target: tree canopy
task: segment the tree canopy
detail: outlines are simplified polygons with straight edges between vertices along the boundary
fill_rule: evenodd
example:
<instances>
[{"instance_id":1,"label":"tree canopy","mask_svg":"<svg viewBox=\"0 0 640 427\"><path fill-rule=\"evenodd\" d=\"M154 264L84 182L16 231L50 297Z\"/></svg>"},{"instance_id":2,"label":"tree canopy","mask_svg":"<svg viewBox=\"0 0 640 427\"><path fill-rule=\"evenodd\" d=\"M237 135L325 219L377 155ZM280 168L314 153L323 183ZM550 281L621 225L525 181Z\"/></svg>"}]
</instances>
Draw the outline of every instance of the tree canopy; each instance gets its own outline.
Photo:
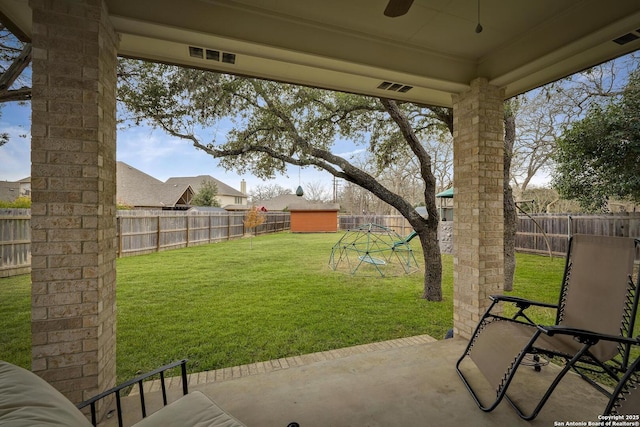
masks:
<instances>
[{"instance_id":1,"label":"tree canopy","mask_svg":"<svg viewBox=\"0 0 640 427\"><path fill-rule=\"evenodd\" d=\"M249 191L249 195L252 202L267 200L283 195L292 194L293 192L291 189L285 188L277 184L259 184Z\"/></svg>"},{"instance_id":2,"label":"tree canopy","mask_svg":"<svg viewBox=\"0 0 640 427\"><path fill-rule=\"evenodd\" d=\"M620 97L604 106L593 105L585 117L565 130L558 142L556 156L557 168L553 183L562 197L577 200L584 211L597 212L605 211L608 198L624 199L640 203L640 121L640 71L636 70L630 75L628 83Z\"/></svg>"}]
</instances>

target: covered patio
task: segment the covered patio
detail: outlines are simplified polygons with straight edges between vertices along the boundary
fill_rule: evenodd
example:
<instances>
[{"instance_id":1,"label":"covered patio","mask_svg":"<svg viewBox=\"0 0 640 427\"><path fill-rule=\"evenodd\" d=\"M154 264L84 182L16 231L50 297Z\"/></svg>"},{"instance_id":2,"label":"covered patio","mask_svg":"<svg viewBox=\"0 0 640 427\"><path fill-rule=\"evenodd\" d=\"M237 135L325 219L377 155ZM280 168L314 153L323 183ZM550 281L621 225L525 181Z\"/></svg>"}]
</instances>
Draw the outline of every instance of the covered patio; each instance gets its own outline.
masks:
<instances>
[{"instance_id":1,"label":"covered patio","mask_svg":"<svg viewBox=\"0 0 640 427\"><path fill-rule=\"evenodd\" d=\"M503 2L467 0L416 0L405 15L391 19L383 14L388 0L331 0L319 2L292 0L7 0L0 1L0 20L23 40L33 45L32 130L32 369L76 402L115 384L116 306L116 68L118 55L343 91L453 108L454 135L454 328L456 337L467 339L488 303L488 295L503 292L503 105L504 99L640 48L640 3L636 0L619 0L613 4L596 0L541 0L533 2ZM428 393L463 395L445 382L433 390L419 389L424 407L432 404ZM423 370L436 365L454 372L452 360L441 355L436 362L425 356ZM474 409L469 417L486 417ZM457 396L456 405L469 396Z\"/></svg>"},{"instance_id":2,"label":"covered patio","mask_svg":"<svg viewBox=\"0 0 640 427\"><path fill-rule=\"evenodd\" d=\"M189 391L200 390L234 417L249 426L285 427L294 421L305 427L348 426L472 426L476 427L511 426L554 426L570 422L581 425L596 421L608 402L603 396L573 373L563 381L535 421L522 421L506 401L490 414L478 409L452 367L464 350L467 341L458 338L439 341L424 335L277 360L189 375ZM135 390L123 400L125 426L140 419L139 396ZM145 384L145 400L150 407L159 407L161 400L159 381ZM530 368L524 370L522 380L534 388L537 381L548 380L548 368L539 373ZM180 376L169 381L168 389L169 401L179 398L182 392ZM114 417L100 427L118 426ZM521 398L526 401L535 396L524 393Z\"/></svg>"}]
</instances>

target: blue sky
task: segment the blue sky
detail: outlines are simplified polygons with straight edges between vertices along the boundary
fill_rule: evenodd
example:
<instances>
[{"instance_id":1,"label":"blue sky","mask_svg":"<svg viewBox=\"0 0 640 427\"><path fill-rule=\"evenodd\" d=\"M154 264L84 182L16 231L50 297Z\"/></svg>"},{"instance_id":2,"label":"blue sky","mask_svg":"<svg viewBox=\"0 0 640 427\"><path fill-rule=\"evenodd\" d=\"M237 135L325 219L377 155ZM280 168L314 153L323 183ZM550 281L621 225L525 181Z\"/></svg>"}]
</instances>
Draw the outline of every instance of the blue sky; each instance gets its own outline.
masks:
<instances>
[{"instance_id":1,"label":"blue sky","mask_svg":"<svg viewBox=\"0 0 640 427\"><path fill-rule=\"evenodd\" d=\"M160 130L155 130L144 126L117 131L117 159L126 163L162 181L166 181L169 177L186 176L210 175L238 190L242 179L246 180L248 192L260 184L278 184L294 192L299 184L320 183L328 193L332 190L332 178L330 174L310 168L289 167L288 176L279 176L271 181L264 181L251 175L239 175L232 171L226 171L218 165L218 160L201 151L195 149L189 142L169 136ZM30 176L30 102L23 105L13 102L2 105L0 121L0 131L10 134L10 141L0 148L0 181L15 181ZM347 154L357 149L354 144L341 140L336 146L337 154Z\"/></svg>"}]
</instances>

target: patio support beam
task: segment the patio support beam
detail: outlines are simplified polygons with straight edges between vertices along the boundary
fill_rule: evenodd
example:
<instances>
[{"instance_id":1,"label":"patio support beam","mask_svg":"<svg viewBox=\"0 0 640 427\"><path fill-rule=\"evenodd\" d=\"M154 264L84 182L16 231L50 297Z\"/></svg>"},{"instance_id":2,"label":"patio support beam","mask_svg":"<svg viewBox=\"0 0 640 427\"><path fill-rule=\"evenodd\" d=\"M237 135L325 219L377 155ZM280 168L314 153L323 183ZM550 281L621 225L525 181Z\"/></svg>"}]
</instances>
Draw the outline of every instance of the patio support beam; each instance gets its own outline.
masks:
<instances>
[{"instance_id":1,"label":"patio support beam","mask_svg":"<svg viewBox=\"0 0 640 427\"><path fill-rule=\"evenodd\" d=\"M32 161L31 173L32 191L32 370L60 390L74 403L115 384L116 260L116 102L115 98L117 53L117 36L109 20L103 0L30 0L33 22Z\"/></svg>"},{"instance_id":2,"label":"patio support beam","mask_svg":"<svg viewBox=\"0 0 640 427\"><path fill-rule=\"evenodd\" d=\"M453 96L454 136L454 229L453 233L454 249L454 334L463 338L470 338L474 329L489 303L489 295L502 293L504 282L503 232L504 228L503 193L503 167L504 145L503 114L504 91L491 85L483 77L472 80L469 91Z\"/></svg>"}]
</instances>

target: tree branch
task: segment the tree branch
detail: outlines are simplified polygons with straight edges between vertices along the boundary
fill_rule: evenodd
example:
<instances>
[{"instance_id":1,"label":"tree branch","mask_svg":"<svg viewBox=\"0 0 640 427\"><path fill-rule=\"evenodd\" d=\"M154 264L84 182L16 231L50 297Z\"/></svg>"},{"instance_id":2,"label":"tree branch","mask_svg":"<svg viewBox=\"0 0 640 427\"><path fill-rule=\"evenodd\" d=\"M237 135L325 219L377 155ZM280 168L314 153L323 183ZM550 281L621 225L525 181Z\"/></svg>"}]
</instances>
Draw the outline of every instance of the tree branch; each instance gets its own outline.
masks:
<instances>
[{"instance_id":1,"label":"tree branch","mask_svg":"<svg viewBox=\"0 0 640 427\"><path fill-rule=\"evenodd\" d=\"M20 88L22 89L4 91L0 91L0 103L15 101L27 101L31 99L32 92L31 88Z\"/></svg>"},{"instance_id":2,"label":"tree branch","mask_svg":"<svg viewBox=\"0 0 640 427\"><path fill-rule=\"evenodd\" d=\"M28 65L30 63L32 50L31 44L27 43L24 47L20 55L16 58L14 60L9 68L0 77L0 92L6 92Z\"/></svg>"}]
</instances>

